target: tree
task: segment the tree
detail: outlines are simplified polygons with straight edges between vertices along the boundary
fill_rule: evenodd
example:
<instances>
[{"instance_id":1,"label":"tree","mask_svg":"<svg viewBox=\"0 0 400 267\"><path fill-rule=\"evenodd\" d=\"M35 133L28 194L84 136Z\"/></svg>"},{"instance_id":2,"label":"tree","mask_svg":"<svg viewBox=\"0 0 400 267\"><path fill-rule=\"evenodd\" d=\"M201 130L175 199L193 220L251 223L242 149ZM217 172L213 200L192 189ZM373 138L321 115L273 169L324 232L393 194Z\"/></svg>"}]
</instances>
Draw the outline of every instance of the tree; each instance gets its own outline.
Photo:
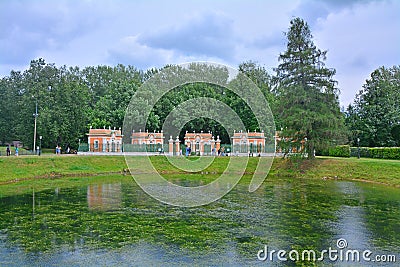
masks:
<instances>
[{"instance_id":1,"label":"tree","mask_svg":"<svg viewBox=\"0 0 400 267\"><path fill-rule=\"evenodd\" d=\"M244 62L239 65L239 70L244 73L247 77L251 79L263 93L268 102L271 102L273 98L273 94L271 92L271 81L272 77L271 76L264 67L259 65L255 62L251 61L246 61L248 62Z\"/></svg>"},{"instance_id":2,"label":"tree","mask_svg":"<svg viewBox=\"0 0 400 267\"><path fill-rule=\"evenodd\" d=\"M88 123L89 105L91 99L89 89L79 75L79 69L67 68L64 66L58 69L58 78L47 89L45 94L46 98L41 101L41 107L40 118L38 121L38 127L41 131L43 136L43 145L47 147L53 147L59 144L64 148L69 147L77 148L78 143L78 139L81 138L86 130L86 126Z\"/></svg>"},{"instance_id":3,"label":"tree","mask_svg":"<svg viewBox=\"0 0 400 267\"><path fill-rule=\"evenodd\" d=\"M143 77L143 73L132 66L124 66L120 64L114 67L99 66L98 68L89 67L83 70L83 74L92 94L92 108L90 113L89 124L93 127L98 127L99 122L103 123L102 127L106 126L115 127L122 127L125 112L128 105L137 88L141 85Z\"/></svg>"},{"instance_id":4,"label":"tree","mask_svg":"<svg viewBox=\"0 0 400 267\"><path fill-rule=\"evenodd\" d=\"M1 141L9 142L13 140L21 140L27 149L33 149L34 115L37 103L38 108L36 145L38 145L39 136L43 136L42 143L42 147L55 147L58 143L63 146L67 145L76 148L78 143L78 139L84 136L88 122L88 116L91 98L91 94L85 82L81 77L81 71L77 68L68 68L64 67L58 68L53 64L48 64L42 59L32 60L28 69L22 73L13 71L9 77L4 77L1 81L1 99L0 103L5 103L2 106L2 117L0 120L0 131Z\"/></svg>"},{"instance_id":5,"label":"tree","mask_svg":"<svg viewBox=\"0 0 400 267\"><path fill-rule=\"evenodd\" d=\"M347 109L347 114L346 123L354 136L353 141L360 137L360 144L364 146L396 146L400 145L400 66L394 66L390 68L381 67L372 72L370 79L367 80L363 87L356 96L354 104Z\"/></svg>"},{"instance_id":6,"label":"tree","mask_svg":"<svg viewBox=\"0 0 400 267\"><path fill-rule=\"evenodd\" d=\"M318 150L323 149L333 144L343 140L343 134L340 129L343 129L343 117L340 111L338 96L339 91L336 86L337 82L333 78L336 70L327 68L324 63L327 51L322 51L315 46L312 39L313 37L307 23L300 18L296 18L291 21L289 30L286 35L288 40L286 51L279 56L280 65L276 68L276 92L279 102L278 115L282 119L283 129L282 133L284 140L288 140L293 144L297 144L302 140L306 140L306 150L310 159L314 157L314 149Z\"/></svg>"},{"instance_id":7,"label":"tree","mask_svg":"<svg viewBox=\"0 0 400 267\"><path fill-rule=\"evenodd\" d=\"M18 132L16 131L16 127L19 122L18 120L20 112L21 112L18 107L20 102L20 95L23 94L24 90L22 90L23 77L21 72L12 71L9 77L5 77L0 80L0 105L1 109L0 124L0 140L1 144L9 143L14 140L18 140Z\"/></svg>"},{"instance_id":8,"label":"tree","mask_svg":"<svg viewBox=\"0 0 400 267\"><path fill-rule=\"evenodd\" d=\"M58 70L54 64L47 64L44 59L40 58L39 59L30 61L30 67L21 74L21 81L13 84L16 96L15 103L18 112L15 117L13 127L15 130L17 140L21 140L28 149L33 149L34 139L33 141L34 131L34 117L33 115L36 111L36 102L38 106L37 128L36 143L37 146L39 136L42 135L44 142L48 142L49 139L43 128L40 127L42 115L44 115L43 110L48 106L53 104L49 99L49 89L53 85L57 83L58 77Z\"/></svg>"},{"instance_id":9,"label":"tree","mask_svg":"<svg viewBox=\"0 0 400 267\"><path fill-rule=\"evenodd\" d=\"M251 61L247 61L239 64L239 70L245 74L262 92L270 107L273 113L276 111L278 103L274 94L273 93L273 78L268 72L265 67L262 66L255 62ZM279 116L274 117L275 122L275 126L280 128L281 124ZM260 130L253 127L248 127L249 130ZM248 118L250 114L245 114L245 117Z\"/></svg>"},{"instance_id":10,"label":"tree","mask_svg":"<svg viewBox=\"0 0 400 267\"><path fill-rule=\"evenodd\" d=\"M360 121L357 112L356 108L353 104L349 104L345 112L344 111L345 117L345 122L346 128L348 131L349 142L354 145L358 145L357 140L360 136L359 123Z\"/></svg>"}]
</instances>

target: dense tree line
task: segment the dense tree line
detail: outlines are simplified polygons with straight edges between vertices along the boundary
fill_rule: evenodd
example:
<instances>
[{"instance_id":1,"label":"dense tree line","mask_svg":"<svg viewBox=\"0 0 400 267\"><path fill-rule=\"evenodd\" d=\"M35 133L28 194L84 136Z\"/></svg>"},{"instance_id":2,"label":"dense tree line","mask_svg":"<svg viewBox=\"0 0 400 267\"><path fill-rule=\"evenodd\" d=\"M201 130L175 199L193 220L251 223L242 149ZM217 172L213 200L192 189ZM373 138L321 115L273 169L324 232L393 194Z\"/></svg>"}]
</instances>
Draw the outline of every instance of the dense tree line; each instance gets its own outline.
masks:
<instances>
[{"instance_id":1,"label":"dense tree line","mask_svg":"<svg viewBox=\"0 0 400 267\"><path fill-rule=\"evenodd\" d=\"M381 67L374 71L356 96L353 104L349 105L346 111L346 123L348 127L350 140L353 145L358 145L358 139L361 146L379 147L384 146L400 146L400 66L394 66L390 68Z\"/></svg>"},{"instance_id":2,"label":"dense tree line","mask_svg":"<svg viewBox=\"0 0 400 267\"><path fill-rule=\"evenodd\" d=\"M42 136L42 147L54 147L58 144L77 148L78 140L84 138L89 126L98 127L120 126L123 120L124 110L137 87L141 84L148 74L129 66L119 65L115 67L101 66L82 69L75 67L68 68L64 66L58 68L53 64L48 64L43 59L31 60L29 69L23 72L12 71L10 75L1 79L0 102L1 107L0 130L1 143L5 143L15 140L21 140L30 150L33 145L33 123L36 103L38 107L37 130L37 137Z\"/></svg>"},{"instance_id":3,"label":"dense tree line","mask_svg":"<svg viewBox=\"0 0 400 267\"><path fill-rule=\"evenodd\" d=\"M251 61L241 63L238 68L259 87L273 111L277 128L290 144L306 139L307 150L311 158L314 150L320 150L335 144L350 142L354 143L357 138L361 138L361 144L367 146L387 146L400 145L400 110L399 67L387 68L382 67L373 72L354 101L344 113L340 112L337 83L334 78L335 70L325 67L326 51L322 51L314 45L308 24L300 18L296 18L291 21L287 36L287 49L279 56L280 64L275 70L275 75L269 73L263 66ZM92 66L81 69L77 67L56 66L41 59L31 61L29 68L25 71L11 71L10 75L0 79L0 140L2 144L15 140L21 140L27 148L32 149L33 139L35 106L38 105L37 136L42 136L42 147L54 147L58 144L77 148L79 138L84 141L90 126L95 128L112 127L122 127L126 109L132 97L141 85L160 70L154 69L144 71L131 66ZM237 95L224 87L205 83L194 83L179 86L162 97L156 104L151 112L146 128L151 131L160 129L169 113L177 106L187 100L199 97L210 97L222 101L233 109L242 119L247 131L260 130L256 120L249 106ZM226 143L230 141L227 134L219 123L210 119L202 117L185 123L181 132L181 139L185 131L210 131L221 135L222 141ZM229 81L229 74L221 68L215 78L224 83L237 83L241 81ZM181 115L185 117L185 109Z\"/></svg>"},{"instance_id":4,"label":"dense tree line","mask_svg":"<svg viewBox=\"0 0 400 267\"><path fill-rule=\"evenodd\" d=\"M46 63L43 59L31 60L29 69L23 72L12 71L10 75L1 79L0 102L2 116L0 120L0 141L4 144L16 139L22 141L27 148L32 149L33 144L34 116L36 102L38 107L37 130L37 137L42 136L42 147L54 147L58 144L77 148L79 138L84 141L89 128L122 127L126 109L132 97L138 88L158 70L152 69L145 71L139 70L131 66L118 65L114 67L106 66L89 67L82 69L63 66L58 68L53 64ZM248 130L257 130L255 119L249 108L239 97L225 88L211 84L197 83L182 85L169 92L154 106L147 124L147 129L151 131L160 129L165 119L174 107L187 100L198 97L208 97L220 100L232 107L242 118ZM229 142L229 137L222 127L218 122L205 118L199 118L186 123L181 131L182 137L185 131L203 130L220 134L224 142ZM265 95L270 97L269 76L265 70L251 61L240 65L253 75L257 72L258 78ZM228 83L228 74L221 71L222 83Z\"/></svg>"}]
</instances>

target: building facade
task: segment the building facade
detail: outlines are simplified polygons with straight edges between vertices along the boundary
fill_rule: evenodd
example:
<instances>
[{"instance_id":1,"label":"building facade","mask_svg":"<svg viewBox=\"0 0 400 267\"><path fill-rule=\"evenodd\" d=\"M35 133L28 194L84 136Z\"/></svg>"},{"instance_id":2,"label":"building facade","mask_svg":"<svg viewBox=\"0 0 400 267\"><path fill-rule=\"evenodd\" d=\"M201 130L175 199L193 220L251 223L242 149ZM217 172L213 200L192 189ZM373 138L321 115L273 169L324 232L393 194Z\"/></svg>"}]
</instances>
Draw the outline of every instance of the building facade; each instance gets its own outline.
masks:
<instances>
[{"instance_id":1,"label":"building facade","mask_svg":"<svg viewBox=\"0 0 400 267\"><path fill-rule=\"evenodd\" d=\"M123 135L121 133L121 129L116 130L114 126L114 130L109 127L107 130L106 128L100 129L94 129L90 128L88 135L88 148L89 152L122 152L122 139Z\"/></svg>"},{"instance_id":2,"label":"building facade","mask_svg":"<svg viewBox=\"0 0 400 267\"><path fill-rule=\"evenodd\" d=\"M165 151L163 146L164 142L164 136L163 131L159 132L150 132L146 131L142 132L141 130L138 132L133 131L131 135L131 144L128 149L128 146L125 146L125 151L130 152L157 152L161 153Z\"/></svg>"},{"instance_id":3,"label":"building facade","mask_svg":"<svg viewBox=\"0 0 400 267\"><path fill-rule=\"evenodd\" d=\"M158 144L162 145L164 142L164 138L163 131L159 132L155 132L155 131L152 133L147 131L143 132L141 131L137 132L133 131L131 135L131 144L136 145L143 145Z\"/></svg>"},{"instance_id":4,"label":"building facade","mask_svg":"<svg viewBox=\"0 0 400 267\"><path fill-rule=\"evenodd\" d=\"M186 132L184 139L184 143L186 146L191 148L191 152L195 152L198 155L217 155L215 154L220 148L220 140L218 135L216 140L214 137L211 133L202 133L204 132L196 133L197 132L190 133Z\"/></svg>"},{"instance_id":5,"label":"building facade","mask_svg":"<svg viewBox=\"0 0 400 267\"><path fill-rule=\"evenodd\" d=\"M264 132L245 132L242 131L238 132L234 132L232 139L233 154L244 153L261 153L265 148L266 139L265 136Z\"/></svg>"}]
</instances>

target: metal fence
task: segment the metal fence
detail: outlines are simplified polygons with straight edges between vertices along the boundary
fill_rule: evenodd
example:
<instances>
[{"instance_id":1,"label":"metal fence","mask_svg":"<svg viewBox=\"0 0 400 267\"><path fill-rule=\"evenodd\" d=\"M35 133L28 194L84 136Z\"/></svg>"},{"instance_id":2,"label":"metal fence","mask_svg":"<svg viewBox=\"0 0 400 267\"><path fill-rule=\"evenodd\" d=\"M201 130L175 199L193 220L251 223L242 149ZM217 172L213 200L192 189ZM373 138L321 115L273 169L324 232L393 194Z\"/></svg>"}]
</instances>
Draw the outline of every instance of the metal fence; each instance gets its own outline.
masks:
<instances>
[{"instance_id":1,"label":"metal fence","mask_svg":"<svg viewBox=\"0 0 400 267\"><path fill-rule=\"evenodd\" d=\"M180 144L177 152L177 148L176 143L172 145L173 150L169 151L169 144L122 144L119 151L99 150L95 150L86 143L80 143L78 150L78 152L87 152L91 151L102 152L139 152L143 153L147 152L156 153L166 153L170 154L170 151L174 155L186 155L186 144ZM219 155L233 155L248 154L273 153L275 148L274 144L270 144L266 146L257 145L249 144L251 145L243 144L237 145L225 144L221 144L220 147ZM204 144L202 156L203 155L209 156L218 155L218 151L215 149L213 152L210 144ZM191 155L200 155L200 146L195 146L191 148Z\"/></svg>"},{"instance_id":2,"label":"metal fence","mask_svg":"<svg viewBox=\"0 0 400 267\"><path fill-rule=\"evenodd\" d=\"M92 151L99 152L146 152L161 153L168 152L168 144L123 144L119 147L113 150L114 149L107 149L107 147L105 147L95 148L94 145L90 145L86 143L80 143L79 145L78 152L94 152Z\"/></svg>"},{"instance_id":3,"label":"metal fence","mask_svg":"<svg viewBox=\"0 0 400 267\"><path fill-rule=\"evenodd\" d=\"M161 153L168 152L168 144L123 144L122 147L123 152L150 152L157 153L155 152Z\"/></svg>"}]
</instances>

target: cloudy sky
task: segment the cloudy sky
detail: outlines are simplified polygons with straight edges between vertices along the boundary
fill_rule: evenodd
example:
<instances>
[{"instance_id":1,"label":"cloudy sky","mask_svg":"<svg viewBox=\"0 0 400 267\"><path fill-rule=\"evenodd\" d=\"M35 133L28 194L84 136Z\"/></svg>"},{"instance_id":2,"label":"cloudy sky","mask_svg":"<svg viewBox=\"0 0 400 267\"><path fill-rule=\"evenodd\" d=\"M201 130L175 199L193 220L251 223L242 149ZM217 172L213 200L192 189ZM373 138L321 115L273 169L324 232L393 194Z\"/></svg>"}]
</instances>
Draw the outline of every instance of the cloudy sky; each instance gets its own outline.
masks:
<instances>
[{"instance_id":1,"label":"cloudy sky","mask_svg":"<svg viewBox=\"0 0 400 267\"><path fill-rule=\"evenodd\" d=\"M57 65L78 66L129 64L141 69L153 67L161 67L166 64L203 60L212 61L237 67L239 63L249 60L255 61L264 66L272 73L272 69L278 65L278 55L285 50L286 41L283 33L288 31L290 19L299 16L309 22L316 46L323 50L328 50L326 65L337 70L336 78L339 83L341 104L346 105L352 101L372 71L381 66L400 65L400 0L369 1L365 0L282 0L276 1L248 0L244 1L232 0L194 0L190 1L122 0L113 1L101 0L0 0L0 77L8 76L11 70L25 70L29 64L30 60L42 57L49 63L53 63Z\"/></svg>"}]
</instances>

